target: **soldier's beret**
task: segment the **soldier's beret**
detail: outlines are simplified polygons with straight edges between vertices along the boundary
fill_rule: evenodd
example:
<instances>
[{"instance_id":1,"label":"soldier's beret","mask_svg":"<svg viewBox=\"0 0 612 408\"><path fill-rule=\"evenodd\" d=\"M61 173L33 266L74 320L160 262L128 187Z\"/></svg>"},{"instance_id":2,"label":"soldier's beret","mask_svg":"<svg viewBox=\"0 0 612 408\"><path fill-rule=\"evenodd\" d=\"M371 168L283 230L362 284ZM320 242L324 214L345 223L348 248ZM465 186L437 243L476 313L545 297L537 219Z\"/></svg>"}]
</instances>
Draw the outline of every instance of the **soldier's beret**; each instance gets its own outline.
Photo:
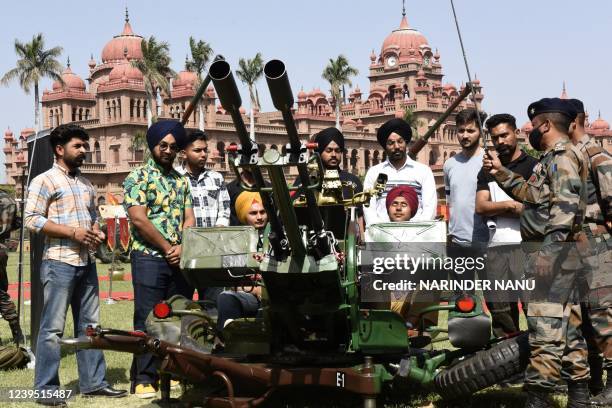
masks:
<instances>
[{"instance_id":1,"label":"soldier's beret","mask_svg":"<svg viewBox=\"0 0 612 408\"><path fill-rule=\"evenodd\" d=\"M558 98L544 98L536 102L530 104L527 110L528 116L530 120L539 115L545 113L560 113L565 115L573 121L577 115L577 110L572 104L565 100Z\"/></svg>"},{"instance_id":2,"label":"soldier's beret","mask_svg":"<svg viewBox=\"0 0 612 408\"><path fill-rule=\"evenodd\" d=\"M585 113L584 106L583 102L581 100L577 99L570 99L566 101L571 104L574 108L576 110L577 114L580 114Z\"/></svg>"},{"instance_id":3,"label":"soldier's beret","mask_svg":"<svg viewBox=\"0 0 612 408\"><path fill-rule=\"evenodd\" d=\"M409 124L404 120L398 118L394 118L386 122L378 129L377 134L377 139L381 146L385 147L388 138L393 132L399 135L408 143L410 142L412 135L412 130Z\"/></svg>"}]
</instances>

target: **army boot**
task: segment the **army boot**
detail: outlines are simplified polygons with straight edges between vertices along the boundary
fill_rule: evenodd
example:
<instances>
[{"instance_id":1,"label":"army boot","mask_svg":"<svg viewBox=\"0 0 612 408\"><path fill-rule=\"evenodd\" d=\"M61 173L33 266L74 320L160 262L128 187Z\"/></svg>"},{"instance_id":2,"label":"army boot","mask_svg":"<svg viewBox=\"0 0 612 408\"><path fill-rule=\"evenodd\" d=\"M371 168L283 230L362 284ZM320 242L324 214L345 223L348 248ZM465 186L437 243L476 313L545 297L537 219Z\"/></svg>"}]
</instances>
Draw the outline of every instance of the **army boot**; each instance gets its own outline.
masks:
<instances>
[{"instance_id":1,"label":"army boot","mask_svg":"<svg viewBox=\"0 0 612 408\"><path fill-rule=\"evenodd\" d=\"M589 353L588 361L590 369L590 373L589 390L592 396L596 396L602 392L604 388L603 377L603 358L598 354L593 355Z\"/></svg>"},{"instance_id":2,"label":"army boot","mask_svg":"<svg viewBox=\"0 0 612 408\"><path fill-rule=\"evenodd\" d=\"M550 392L545 392L533 390L528 390L528 397L524 408L553 408L556 406L552 402L550 398Z\"/></svg>"},{"instance_id":3,"label":"army boot","mask_svg":"<svg viewBox=\"0 0 612 408\"><path fill-rule=\"evenodd\" d=\"M607 369L607 378L606 385L602 392L591 400L591 406L596 407L612 407L612 369Z\"/></svg>"},{"instance_id":4,"label":"army boot","mask_svg":"<svg viewBox=\"0 0 612 408\"><path fill-rule=\"evenodd\" d=\"M585 380L580 382L568 382L568 397L567 408L585 408L589 406L589 395L588 384Z\"/></svg>"},{"instance_id":5,"label":"army boot","mask_svg":"<svg viewBox=\"0 0 612 408\"><path fill-rule=\"evenodd\" d=\"M12 334L15 343L19 345L24 345L25 343L24 335L23 335L18 319L10 320L9 324Z\"/></svg>"}]
</instances>

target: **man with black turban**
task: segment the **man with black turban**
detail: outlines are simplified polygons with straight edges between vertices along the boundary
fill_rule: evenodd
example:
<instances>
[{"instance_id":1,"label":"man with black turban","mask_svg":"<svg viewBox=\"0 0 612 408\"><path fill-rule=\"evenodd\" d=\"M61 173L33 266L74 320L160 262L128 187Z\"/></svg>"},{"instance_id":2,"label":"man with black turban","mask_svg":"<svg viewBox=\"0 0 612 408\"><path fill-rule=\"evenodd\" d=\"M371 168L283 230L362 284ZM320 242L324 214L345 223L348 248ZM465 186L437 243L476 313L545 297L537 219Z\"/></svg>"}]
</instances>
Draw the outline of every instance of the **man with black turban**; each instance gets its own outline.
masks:
<instances>
[{"instance_id":1,"label":"man with black turban","mask_svg":"<svg viewBox=\"0 0 612 408\"><path fill-rule=\"evenodd\" d=\"M363 191L363 186L359 178L355 175L340 168L343 154L345 150L345 142L343 134L336 127L329 127L321 131L315 135L312 141L317 143L316 152L320 154L324 169L327 170L337 170L341 181L345 184L343 187L343 198L348 199L352 198L353 194L359 193ZM359 224L363 231L362 211L358 210L357 215ZM293 186L301 186L301 181L298 176Z\"/></svg>"},{"instance_id":2,"label":"man with black turban","mask_svg":"<svg viewBox=\"0 0 612 408\"><path fill-rule=\"evenodd\" d=\"M385 191L381 197L373 197L369 207L364 209L365 220L367 225L389 221L386 205L386 196L391 189L400 186L410 186L417 192L419 205L415 215L411 220L432 220L436 217L437 203L437 195L434 177L430 168L426 165L413 160L407 155L407 146L412 136L412 129L406 121L398 118L394 118L384 123L377 132L377 140L383 148L387 158L385 161L372 167L367 171L364 183L365 190L373 188L380 173L386 174L388 178Z\"/></svg>"},{"instance_id":3,"label":"man with black turban","mask_svg":"<svg viewBox=\"0 0 612 408\"><path fill-rule=\"evenodd\" d=\"M179 121L163 120L155 123L148 129L146 139L152 156L147 163L133 170L124 181L124 205L131 220L132 232L131 252L132 280L134 291L134 329L145 331L145 320L156 303L173 295L178 294L191 298L194 290L184 279L178 267L181 253L181 241L183 229L195 225L195 219L188 180L177 172L173 167L173 163L179 150L184 148L187 142L186 130ZM156 394L158 379L159 360L151 354L134 356L131 372L133 390L138 398L153 398Z\"/></svg>"}]
</instances>

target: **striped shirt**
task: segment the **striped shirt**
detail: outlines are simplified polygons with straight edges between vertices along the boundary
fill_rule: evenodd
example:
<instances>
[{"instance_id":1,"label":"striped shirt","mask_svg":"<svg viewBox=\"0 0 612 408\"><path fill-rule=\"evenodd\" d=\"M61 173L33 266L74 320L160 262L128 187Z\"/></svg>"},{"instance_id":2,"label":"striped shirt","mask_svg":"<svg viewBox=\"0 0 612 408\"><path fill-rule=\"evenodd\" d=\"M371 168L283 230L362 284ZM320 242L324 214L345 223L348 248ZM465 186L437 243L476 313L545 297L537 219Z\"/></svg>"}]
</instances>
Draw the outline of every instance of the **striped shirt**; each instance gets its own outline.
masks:
<instances>
[{"instance_id":1,"label":"striped shirt","mask_svg":"<svg viewBox=\"0 0 612 408\"><path fill-rule=\"evenodd\" d=\"M193 176L187 171L185 167L177 168L178 172L188 179L190 183L193 207L196 223L195 227L213 227L217 225L225 226L229 226L230 208L230 197L222 175L216 171L210 170L206 170L202 172L197 176Z\"/></svg>"},{"instance_id":2,"label":"striped shirt","mask_svg":"<svg viewBox=\"0 0 612 408\"><path fill-rule=\"evenodd\" d=\"M93 185L76 170L74 174L70 174L66 169L55 163L52 168L34 178L30 184L24 214L24 224L30 231L38 233L48 221L74 228L78 227L90 229L97 220L95 204L95 191ZM60 261L75 266L84 266L94 259L89 253L88 247L67 238L46 237L43 255L43 259Z\"/></svg>"}]
</instances>

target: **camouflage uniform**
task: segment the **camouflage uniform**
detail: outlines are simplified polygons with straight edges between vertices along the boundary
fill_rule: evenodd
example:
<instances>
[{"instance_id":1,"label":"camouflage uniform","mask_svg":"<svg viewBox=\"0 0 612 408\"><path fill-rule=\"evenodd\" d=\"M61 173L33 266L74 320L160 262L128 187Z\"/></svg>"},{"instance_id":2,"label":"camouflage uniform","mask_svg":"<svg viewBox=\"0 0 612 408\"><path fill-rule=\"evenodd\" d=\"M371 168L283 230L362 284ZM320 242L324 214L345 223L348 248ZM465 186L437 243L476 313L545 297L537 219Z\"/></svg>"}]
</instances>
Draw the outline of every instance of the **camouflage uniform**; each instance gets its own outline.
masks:
<instances>
[{"instance_id":1,"label":"camouflage uniform","mask_svg":"<svg viewBox=\"0 0 612 408\"><path fill-rule=\"evenodd\" d=\"M612 275L612 240L609 233L606 229L606 223L612 222L612 156L590 139L588 135L584 135L575 145L584 155L588 164L587 190L588 194L584 231L589 243L587 251L583 258L584 266L590 270L591 274L587 279L589 287L588 303L584 305L583 310L585 317L583 328L588 345L589 359L592 369L599 370L595 380L600 384L592 384L592 387L601 389L601 378L602 358L600 353L603 353L603 369L612 372Z\"/></svg>"},{"instance_id":2,"label":"camouflage uniform","mask_svg":"<svg viewBox=\"0 0 612 408\"><path fill-rule=\"evenodd\" d=\"M503 168L494 175L496 181L515 199L523 202L524 210L521 216L521 233L526 254L526 272L533 273L538 257L548 257L552 262L552 278L548 281L537 277L535 289L528 297L529 306L527 316L531 354L530 361L525 374L525 384L530 388L552 391L560 379L562 366L566 366L567 379L576 382L585 381L589 376L585 342L579 330L568 330L570 320L577 322L581 321L580 310L571 307L580 264L576 251L569 247L574 235L579 232L583 222L586 204L586 188L587 164L582 153L567 140L563 140L543 154L531 177L526 181L519 175Z\"/></svg>"},{"instance_id":3,"label":"camouflage uniform","mask_svg":"<svg viewBox=\"0 0 612 408\"><path fill-rule=\"evenodd\" d=\"M16 222L17 218L16 213L17 207L15 201L5 192L0 190L0 313L5 320L9 323L15 342L23 342L23 336L19 324L16 308L8 293L8 285L7 266L8 258L7 249L4 242L12 230L16 229Z\"/></svg>"}]
</instances>

